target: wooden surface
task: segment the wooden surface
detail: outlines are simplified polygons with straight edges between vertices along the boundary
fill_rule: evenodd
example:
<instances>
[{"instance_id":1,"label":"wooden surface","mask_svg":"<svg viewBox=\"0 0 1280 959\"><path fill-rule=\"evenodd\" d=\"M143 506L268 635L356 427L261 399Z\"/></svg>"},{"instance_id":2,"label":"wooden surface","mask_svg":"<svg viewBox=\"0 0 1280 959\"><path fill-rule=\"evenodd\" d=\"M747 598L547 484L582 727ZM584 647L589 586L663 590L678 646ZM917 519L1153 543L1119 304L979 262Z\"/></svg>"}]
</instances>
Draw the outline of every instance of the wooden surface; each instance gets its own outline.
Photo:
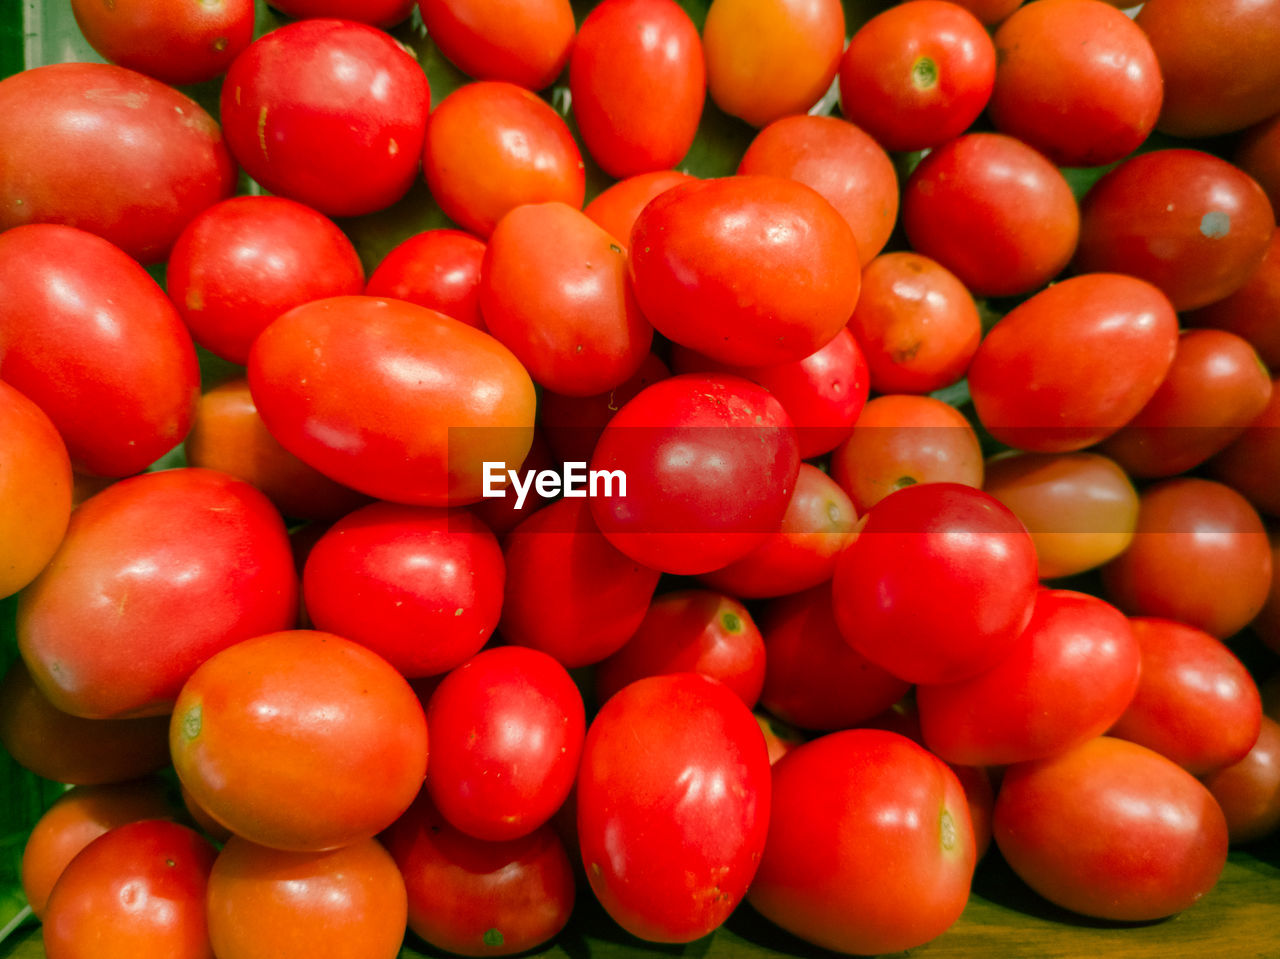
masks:
<instances>
[{"instance_id":1,"label":"wooden surface","mask_svg":"<svg viewBox=\"0 0 1280 959\"><path fill-rule=\"evenodd\" d=\"M1048 904L1023 886L994 852L979 868L969 906L957 924L941 938L903 954L931 959L1083 959L1280 959L1280 836L1260 849L1233 852L1217 887L1195 907L1165 921L1143 924L1119 924L1084 920ZM611 923L593 903L582 902L571 926L548 948L531 955L568 959L643 956L687 956L714 959L761 959L766 956L814 957L831 955L785 935L743 906L725 927L705 939L683 946L661 946L635 941ZM0 949L2 959L45 959L38 927L29 927ZM441 955L410 937L401 959Z\"/></svg>"}]
</instances>

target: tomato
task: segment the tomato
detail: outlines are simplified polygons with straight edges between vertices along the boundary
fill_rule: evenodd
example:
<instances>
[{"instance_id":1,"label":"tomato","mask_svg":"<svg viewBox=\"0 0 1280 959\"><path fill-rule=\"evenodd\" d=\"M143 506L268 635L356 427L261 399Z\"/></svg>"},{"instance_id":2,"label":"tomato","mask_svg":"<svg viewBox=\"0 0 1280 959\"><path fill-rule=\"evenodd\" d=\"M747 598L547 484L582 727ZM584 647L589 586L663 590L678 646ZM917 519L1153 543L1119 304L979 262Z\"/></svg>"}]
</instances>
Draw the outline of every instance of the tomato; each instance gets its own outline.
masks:
<instances>
[{"instance_id":1,"label":"tomato","mask_svg":"<svg viewBox=\"0 0 1280 959\"><path fill-rule=\"evenodd\" d=\"M332 849L370 837L388 826L407 808L423 783L427 760L427 727L421 706L405 679L376 654L351 641L323 632L295 630L262 635L239 643L210 658L185 683L175 705L170 728L170 746L176 771L183 785L209 814L237 835L273 848L309 851Z\"/></svg>"},{"instance_id":2,"label":"tomato","mask_svg":"<svg viewBox=\"0 0 1280 959\"><path fill-rule=\"evenodd\" d=\"M989 670L965 681L917 688L917 702L925 746L947 762L973 766L1002 765L1047 757L1070 749L1106 732L1124 713L1138 689L1142 655L1132 627L1121 612L1098 598L1073 591L1040 589L1031 619L1007 655Z\"/></svg>"},{"instance_id":3,"label":"tomato","mask_svg":"<svg viewBox=\"0 0 1280 959\"><path fill-rule=\"evenodd\" d=\"M563 467L552 452L541 429L535 427L529 451L518 473L525 478L525 499L521 501L517 489L508 477L493 482L493 495L470 505L468 510L482 521L501 539L519 524L525 517L547 505L559 491L545 487L547 495L539 493L534 479L539 471L548 470L559 473Z\"/></svg>"},{"instance_id":4,"label":"tomato","mask_svg":"<svg viewBox=\"0 0 1280 959\"><path fill-rule=\"evenodd\" d=\"M325 297L361 293L364 285L363 267L349 239L327 218L300 203L279 197L249 196L228 199L202 212L182 231L170 255L166 277L167 290L196 341L222 358L244 365L255 337L279 315L296 306Z\"/></svg>"},{"instance_id":5,"label":"tomato","mask_svg":"<svg viewBox=\"0 0 1280 959\"><path fill-rule=\"evenodd\" d=\"M254 27L254 5L252 0L175 5L149 0L112 0L111 4L88 0L72 0L71 9L82 34L96 52L109 61L173 85L194 84L210 80L222 74L252 39Z\"/></svg>"},{"instance_id":6,"label":"tomato","mask_svg":"<svg viewBox=\"0 0 1280 959\"><path fill-rule=\"evenodd\" d=\"M1178 340L1178 319L1167 297L1147 282L1114 274L1090 274L1065 280L1028 299L1004 316L984 338L969 369L969 384L978 419L995 438L1017 448L1039 452L1065 452L1081 449L1109 436L1134 417L1154 395L1175 358Z\"/></svg>"},{"instance_id":7,"label":"tomato","mask_svg":"<svg viewBox=\"0 0 1280 959\"><path fill-rule=\"evenodd\" d=\"M830 734L796 748L774 766L774 810L760 870L748 896L752 906L767 918L812 944L846 953L875 954L909 949L935 938L955 923L967 901L975 863L974 834L961 784L945 764L903 736L878 730L851 730Z\"/></svg>"},{"instance_id":8,"label":"tomato","mask_svg":"<svg viewBox=\"0 0 1280 959\"><path fill-rule=\"evenodd\" d=\"M928 396L890 395L874 397L864 409L850 437L832 453L830 474L850 497L856 511L864 513L894 491L919 483L946 482L981 488L983 479L983 461L979 439L962 413L940 400Z\"/></svg>"},{"instance_id":9,"label":"tomato","mask_svg":"<svg viewBox=\"0 0 1280 959\"><path fill-rule=\"evenodd\" d=\"M85 719L57 710L37 688L25 664L19 659L9 667L0 683L0 744L18 764L46 779L64 783L95 784L122 782L159 769L168 764L167 716L115 720Z\"/></svg>"},{"instance_id":10,"label":"tomato","mask_svg":"<svg viewBox=\"0 0 1280 959\"><path fill-rule=\"evenodd\" d=\"M302 20L279 28L255 40L233 64L221 86L221 116L229 147L248 174L268 191L302 202L329 216L352 216L381 210L402 198L417 177L430 99L428 80L416 61L389 34L352 20Z\"/></svg>"},{"instance_id":11,"label":"tomato","mask_svg":"<svg viewBox=\"0 0 1280 959\"><path fill-rule=\"evenodd\" d=\"M362 296L331 298L296 307L272 323L255 342L247 367L252 396L267 427L286 449L334 480L381 499L429 505L474 501L482 496L483 461L496 461L516 469L530 447L535 395L529 376L511 352L493 337L434 311L401 301Z\"/></svg>"},{"instance_id":12,"label":"tomato","mask_svg":"<svg viewBox=\"0 0 1280 959\"><path fill-rule=\"evenodd\" d=\"M793 490L800 463L795 429L781 404L763 388L733 376L691 374L664 380L644 389L614 416L603 432L591 460L591 471L621 472L628 486L624 492L618 479L589 500L593 518L606 539L627 556L651 568L686 575L708 572L742 558L778 528Z\"/></svg>"},{"instance_id":13,"label":"tomato","mask_svg":"<svg viewBox=\"0 0 1280 959\"><path fill-rule=\"evenodd\" d=\"M394 26L408 18L415 4L415 0L272 0L271 6L295 19L329 17L358 21L385 28Z\"/></svg>"},{"instance_id":14,"label":"tomato","mask_svg":"<svg viewBox=\"0 0 1280 959\"><path fill-rule=\"evenodd\" d=\"M190 819L204 835L217 843L224 844L232 835L231 831L215 820L211 816L196 800L187 789L179 784L179 790L183 805Z\"/></svg>"},{"instance_id":15,"label":"tomato","mask_svg":"<svg viewBox=\"0 0 1280 959\"><path fill-rule=\"evenodd\" d=\"M1013 511L1030 532L1036 548L1039 575L1043 580L1073 575L1098 567L1122 553L1131 542L1138 521L1139 495L1125 472L1113 461L1093 452L1054 454L1016 453L998 455L986 462L983 489Z\"/></svg>"},{"instance_id":16,"label":"tomato","mask_svg":"<svg viewBox=\"0 0 1280 959\"><path fill-rule=\"evenodd\" d=\"M1210 136L1239 130L1280 111L1280 62L1273 54L1280 40L1280 6L1270 0L1220 0L1210 5L1191 0L1147 0L1136 18L1155 50L1164 79L1165 93L1158 129L1180 138Z\"/></svg>"},{"instance_id":17,"label":"tomato","mask_svg":"<svg viewBox=\"0 0 1280 959\"><path fill-rule=\"evenodd\" d=\"M855 537L856 512L848 496L826 473L808 463L801 463L794 490L778 529L744 557L725 567L702 575L705 584L742 598L779 596L804 590L831 579L839 555Z\"/></svg>"},{"instance_id":18,"label":"tomato","mask_svg":"<svg viewBox=\"0 0 1280 959\"><path fill-rule=\"evenodd\" d=\"M193 100L155 80L114 65L67 62L30 69L0 81L0 141L6 145L0 160L0 231L31 223L61 223L99 234L145 264L162 261L182 229L198 212L232 194L237 173L217 123Z\"/></svg>"},{"instance_id":19,"label":"tomato","mask_svg":"<svg viewBox=\"0 0 1280 959\"><path fill-rule=\"evenodd\" d=\"M1005 773L994 811L994 837L1003 856L1017 874L1040 895L1062 907L1087 916L1120 921L1142 921L1166 917L1191 906L1214 886L1227 860L1227 828L1221 811L1206 788L1179 766L1142 746L1101 736L1054 757L1011 766Z\"/></svg>"},{"instance_id":20,"label":"tomato","mask_svg":"<svg viewBox=\"0 0 1280 959\"><path fill-rule=\"evenodd\" d=\"M646 356L635 373L612 390L589 397L565 396L546 389L539 396L538 416L548 445L562 462L589 462L599 436L613 415L647 386L671 376L667 364L652 353Z\"/></svg>"},{"instance_id":21,"label":"tomato","mask_svg":"<svg viewBox=\"0 0 1280 959\"><path fill-rule=\"evenodd\" d=\"M693 588L669 593L656 597L634 635L618 651L598 665L595 675L596 700L602 704L624 687L643 677L683 672L697 673L720 681L742 699L749 709L756 705L765 676L765 651L760 632L747 609L730 595Z\"/></svg>"},{"instance_id":22,"label":"tomato","mask_svg":"<svg viewBox=\"0 0 1280 959\"><path fill-rule=\"evenodd\" d=\"M701 38L689 15L673 0L605 0L587 15L575 41L569 65L569 86L574 114L587 150L607 174L618 179L674 166L688 153L698 129L705 97L706 79Z\"/></svg>"},{"instance_id":23,"label":"tomato","mask_svg":"<svg viewBox=\"0 0 1280 959\"><path fill-rule=\"evenodd\" d=\"M939 0L911 0L874 16L855 33L842 57L839 74L842 114L868 132L888 151L908 151L935 147L964 133L982 112L990 96L996 74L996 54L990 36L976 17L962 7Z\"/></svg>"},{"instance_id":24,"label":"tomato","mask_svg":"<svg viewBox=\"0 0 1280 959\"><path fill-rule=\"evenodd\" d=\"M407 678L442 673L460 665L480 650L496 627L503 599L504 563L497 541L485 524L467 511L373 503L342 517L319 538L307 558L302 580L306 609L317 628L346 637L378 653Z\"/></svg>"},{"instance_id":25,"label":"tomato","mask_svg":"<svg viewBox=\"0 0 1280 959\"><path fill-rule=\"evenodd\" d=\"M242 639L292 624L297 612L297 583L284 525L267 498L246 483L213 471L190 468L146 474L117 483L83 503L74 513L66 536L46 570L20 596L17 617L17 643L38 687L58 709L88 718L121 718L167 714L184 681L199 664L219 650Z\"/></svg>"},{"instance_id":26,"label":"tomato","mask_svg":"<svg viewBox=\"0 0 1280 959\"><path fill-rule=\"evenodd\" d=\"M1250 344L1234 334L1216 330L1190 330L1180 337L1174 361L1156 393L1125 427L1105 441L1100 448L1134 477L1164 477L1187 471L1199 465L1239 436L1267 407L1272 388L1269 373Z\"/></svg>"},{"instance_id":27,"label":"tomato","mask_svg":"<svg viewBox=\"0 0 1280 959\"><path fill-rule=\"evenodd\" d=\"M289 955L306 955L321 959L358 956L367 959L395 959L400 953L407 920L407 897L404 881L388 851L370 838L327 852L287 852L259 846L234 836L218 855L209 878L208 905L209 934L218 959L276 959Z\"/></svg>"},{"instance_id":28,"label":"tomato","mask_svg":"<svg viewBox=\"0 0 1280 959\"><path fill-rule=\"evenodd\" d=\"M382 838L405 879L409 901L408 924L410 929L434 948L465 956L509 955L528 951L554 938L567 923L574 904L575 878L564 845L550 825L544 825L525 836L500 842L480 841L454 828L443 818L424 792Z\"/></svg>"},{"instance_id":29,"label":"tomato","mask_svg":"<svg viewBox=\"0 0 1280 959\"><path fill-rule=\"evenodd\" d=\"M1273 380L1270 400L1264 410L1239 437L1208 463L1209 474L1246 497L1255 508L1271 516L1280 515L1280 490L1274 480L1280 467L1280 386Z\"/></svg>"},{"instance_id":30,"label":"tomato","mask_svg":"<svg viewBox=\"0 0 1280 959\"><path fill-rule=\"evenodd\" d=\"M1262 707L1258 690L1247 669L1226 646L1202 630L1169 620L1134 618L1133 629L1141 650L1141 680L1132 703L1107 734L1144 745L1199 776L1242 760L1257 741Z\"/></svg>"},{"instance_id":31,"label":"tomato","mask_svg":"<svg viewBox=\"0 0 1280 959\"><path fill-rule=\"evenodd\" d=\"M1208 775L1204 782L1225 814L1230 845L1242 845L1264 838L1280 828L1280 725L1264 715L1256 744L1245 757L1238 762Z\"/></svg>"},{"instance_id":32,"label":"tomato","mask_svg":"<svg viewBox=\"0 0 1280 959\"><path fill-rule=\"evenodd\" d=\"M1222 639L1232 635L1254 618L1266 600L1271 584L1271 555L1262 521L1245 499L1223 484L1184 476L1147 487L1141 494L1138 521L1132 545L1103 569L1103 583L1111 601L1130 614L1174 619L1204 630Z\"/></svg>"},{"instance_id":33,"label":"tomato","mask_svg":"<svg viewBox=\"0 0 1280 959\"><path fill-rule=\"evenodd\" d=\"M610 916L632 935L654 942L693 942L720 926L742 899L756 872L770 821L770 767L762 733L751 713L728 687L700 675L682 673L644 678L626 687L605 704L588 729L577 784L577 830L589 885Z\"/></svg>"},{"instance_id":34,"label":"tomato","mask_svg":"<svg viewBox=\"0 0 1280 959\"><path fill-rule=\"evenodd\" d=\"M564 121L547 103L521 87L501 82L478 82L465 85L451 93L433 109L427 129L422 161L427 183L442 212L465 229L487 239L502 216L520 204L559 201L580 209L585 195L585 169L581 154Z\"/></svg>"},{"instance_id":35,"label":"tomato","mask_svg":"<svg viewBox=\"0 0 1280 959\"><path fill-rule=\"evenodd\" d=\"M1249 129L1241 138L1232 156L1232 161L1259 183L1267 194L1274 210L1280 207L1280 114Z\"/></svg>"},{"instance_id":36,"label":"tomato","mask_svg":"<svg viewBox=\"0 0 1280 959\"><path fill-rule=\"evenodd\" d=\"M837 627L832 606L832 587L826 583L769 603L761 614L760 625L765 644L767 666L760 704L783 721L805 729L827 731L849 728L860 725L901 700L911 686L867 659L845 642Z\"/></svg>"},{"instance_id":37,"label":"tomato","mask_svg":"<svg viewBox=\"0 0 1280 959\"><path fill-rule=\"evenodd\" d=\"M484 242L463 231L448 229L435 229L416 234L398 245L385 256L370 276L364 291L366 295L401 299L435 310L478 329L486 329L480 313L480 277L485 248Z\"/></svg>"},{"instance_id":38,"label":"tomato","mask_svg":"<svg viewBox=\"0 0 1280 959\"><path fill-rule=\"evenodd\" d=\"M106 241L78 229L50 223L16 227L0 235L0 376L44 411L62 436L75 469L104 475L121 476L137 473L181 441L190 427L200 382L192 340L162 290L137 263Z\"/></svg>"},{"instance_id":39,"label":"tomato","mask_svg":"<svg viewBox=\"0 0 1280 959\"><path fill-rule=\"evenodd\" d=\"M673 170L661 170L628 177L610 185L587 204L583 212L625 247L629 247L632 228L641 210L654 198L672 187L693 179L689 174Z\"/></svg>"},{"instance_id":40,"label":"tomato","mask_svg":"<svg viewBox=\"0 0 1280 959\"><path fill-rule=\"evenodd\" d=\"M958 5L970 11L984 24L989 26L998 24L1012 13L1022 4L1024 0L952 0Z\"/></svg>"},{"instance_id":41,"label":"tomato","mask_svg":"<svg viewBox=\"0 0 1280 959\"><path fill-rule=\"evenodd\" d=\"M1213 328L1236 334L1249 342L1268 369L1280 368L1280 326L1272 321L1280 308L1280 229L1273 233L1263 260L1246 281L1232 294L1191 313L1184 318L1189 326Z\"/></svg>"},{"instance_id":42,"label":"tomato","mask_svg":"<svg viewBox=\"0 0 1280 959\"><path fill-rule=\"evenodd\" d=\"M721 110L760 128L786 115L806 113L828 89L836 73L845 38L844 10L839 0L712 0L707 11L703 32L709 94Z\"/></svg>"},{"instance_id":43,"label":"tomato","mask_svg":"<svg viewBox=\"0 0 1280 959\"><path fill-rule=\"evenodd\" d=\"M737 170L738 174L784 176L815 189L846 219L855 236L861 263L864 267L887 244L897 219L899 196L897 175L891 159L877 142L863 130L836 117L803 115L782 117L760 131L743 154Z\"/></svg>"},{"instance_id":44,"label":"tomato","mask_svg":"<svg viewBox=\"0 0 1280 959\"><path fill-rule=\"evenodd\" d=\"M996 128L1040 150L1057 165L1082 167L1103 165L1122 159L1143 143L1155 126L1162 104L1163 84L1156 54L1143 31L1127 16L1101 0L1044 0L1021 7L1003 22L994 38L998 64L989 113Z\"/></svg>"},{"instance_id":45,"label":"tomato","mask_svg":"<svg viewBox=\"0 0 1280 959\"><path fill-rule=\"evenodd\" d=\"M674 341L722 362L744 366L772 365L802 359L831 340L848 321L859 291L858 252L851 229L834 207L809 187L792 180L761 176L735 176L715 180L687 182L664 192L643 209L633 229L629 265L639 306L658 331Z\"/></svg>"},{"instance_id":46,"label":"tomato","mask_svg":"<svg viewBox=\"0 0 1280 959\"><path fill-rule=\"evenodd\" d=\"M43 940L47 959L134 959L139 956L165 956L174 959L213 959L204 907L208 879L216 853L212 844L187 827L163 820L147 820L117 826L92 841L66 866L50 894L43 919Z\"/></svg>"},{"instance_id":47,"label":"tomato","mask_svg":"<svg viewBox=\"0 0 1280 959\"><path fill-rule=\"evenodd\" d=\"M526 518L507 535L503 545L507 571L506 590L499 630L506 641L546 652L570 669L591 664L611 655L636 631L646 612L661 574L631 560L610 544L595 525L587 499L564 498Z\"/></svg>"},{"instance_id":48,"label":"tomato","mask_svg":"<svg viewBox=\"0 0 1280 959\"><path fill-rule=\"evenodd\" d=\"M1267 600L1257 616L1250 625L1253 633L1272 650L1280 653L1280 585L1280 537L1273 532L1269 536L1271 546L1272 568L1272 580ZM1264 711L1274 718L1280 717L1280 709L1275 708L1280 702L1280 673L1276 673L1262 688Z\"/></svg>"},{"instance_id":49,"label":"tomato","mask_svg":"<svg viewBox=\"0 0 1280 959\"><path fill-rule=\"evenodd\" d=\"M569 0L504 0L498 4L490 0L418 0L418 6L430 37L443 54L465 73L479 80L499 80L538 90L550 85L560 74L569 58L575 35L574 14Z\"/></svg>"},{"instance_id":50,"label":"tomato","mask_svg":"<svg viewBox=\"0 0 1280 959\"><path fill-rule=\"evenodd\" d=\"M1034 544L1023 526L1007 508L980 490L954 483L936 482L901 488L872 507L857 538L840 556L833 581L835 613L841 634L854 649L903 680L918 683L958 682L987 670L1009 654L1032 614L1037 584Z\"/></svg>"},{"instance_id":51,"label":"tomato","mask_svg":"<svg viewBox=\"0 0 1280 959\"><path fill-rule=\"evenodd\" d=\"M922 160L906 183L902 202L903 224L912 247L952 271L977 296L1011 296L1032 292L1056 276L1069 263L1079 236L1079 210L1065 177L1042 155L1017 139L999 134L973 132L941 145Z\"/></svg>"},{"instance_id":52,"label":"tomato","mask_svg":"<svg viewBox=\"0 0 1280 959\"><path fill-rule=\"evenodd\" d=\"M45 811L32 829L23 849L21 871L23 892L36 918L43 918L49 896L57 880L71 860L92 841L110 830L128 823L145 820L174 818L176 810L159 779L150 779L131 782L77 786L64 793Z\"/></svg>"}]
</instances>

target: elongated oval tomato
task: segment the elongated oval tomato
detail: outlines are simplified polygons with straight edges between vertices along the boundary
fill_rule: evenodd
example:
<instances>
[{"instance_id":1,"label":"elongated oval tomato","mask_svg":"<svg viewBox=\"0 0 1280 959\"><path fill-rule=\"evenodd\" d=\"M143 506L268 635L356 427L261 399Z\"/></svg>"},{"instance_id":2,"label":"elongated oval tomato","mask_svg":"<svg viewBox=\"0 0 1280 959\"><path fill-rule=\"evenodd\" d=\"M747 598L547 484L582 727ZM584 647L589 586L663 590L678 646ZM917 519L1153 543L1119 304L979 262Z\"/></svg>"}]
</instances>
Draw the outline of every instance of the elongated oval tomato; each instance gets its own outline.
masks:
<instances>
[{"instance_id":1,"label":"elongated oval tomato","mask_svg":"<svg viewBox=\"0 0 1280 959\"><path fill-rule=\"evenodd\" d=\"M415 4L415 0L274 0L272 6L291 17L300 19L305 18L333 17L367 23L384 28L392 27L408 18Z\"/></svg>"},{"instance_id":2,"label":"elongated oval tomato","mask_svg":"<svg viewBox=\"0 0 1280 959\"><path fill-rule=\"evenodd\" d=\"M577 824L582 856L590 886L612 918L633 934L655 942L691 942L715 930L741 901L755 874L769 826L770 768L764 738L753 716L738 697L722 684L693 673L644 678L624 688L600 710L587 733L577 785Z\"/></svg>"},{"instance_id":3,"label":"elongated oval tomato","mask_svg":"<svg viewBox=\"0 0 1280 959\"><path fill-rule=\"evenodd\" d=\"M569 0L418 0L418 5L429 35L442 53L465 73L479 80L505 81L539 91L552 83L561 72L569 57L575 35L574 13Z\"/></svg>"},{"instance_id":4,"label":"elongated oval tomato","mask_svg":"<svg viewBox=\"0 0 1280 959\"><path fill-rule=\"evenodd\" d=\"M478 329L485 329L480 313L479 296L480 273L485 250L485 243L467 232L451 229L432 229L412 236L388 252L370 276L364 291L367 295L401 299L441 312Z\"/></svg>"}]
</instances>

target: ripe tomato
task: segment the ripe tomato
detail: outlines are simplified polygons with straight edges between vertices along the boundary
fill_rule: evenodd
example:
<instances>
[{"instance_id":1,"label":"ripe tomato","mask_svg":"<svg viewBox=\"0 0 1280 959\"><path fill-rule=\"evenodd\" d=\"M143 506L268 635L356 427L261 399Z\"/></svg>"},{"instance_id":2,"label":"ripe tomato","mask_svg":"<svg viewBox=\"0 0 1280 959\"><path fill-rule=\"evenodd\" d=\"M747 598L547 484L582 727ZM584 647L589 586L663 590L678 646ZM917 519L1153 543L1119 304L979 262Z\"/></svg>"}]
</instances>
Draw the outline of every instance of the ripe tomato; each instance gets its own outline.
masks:
<instances>
[{"instance_id":1,"label":"ripe tomato","mask_svg":"<svg viewBox=\"0 0 1280 959\"><path fill-rule=\"evenodd\" d=\"M1012 13L1022 4L1024 0L952 0L958 5L970 11L984 24L990 26L998 24Z\"/></svg>"},{"instance_id":2,"label":"ripe tomato","mask_svg":"<svg viewBox=\"0 0 1280 959\"><path fill-rule=\"evenodd\" d=\"M618 181L601 192L585 206L584 213L618 241L624 248L629 247L632 228L641 210L654 198L672 187L692 179L689 174L673 170L662 170L649 173L643 173Z\"/></svg>"},{"instance_id":3,"label":"ripe tomato","mask_svg":"<svg viewBox=\"0 0 1280 959\"><path fill-rule=\"evenodd\" d=\"M359 21L385 28L395 26L408 18L415 4L415 0L272 0L271 6L292 18L316 18L325 17Z\"/></svg>"},{"instance_id":4,"label":"ripe tomato","mask_svg":"<svg viewBox=\"0 0 1280 959\"><path fill-rule=\"evenodd\" d=\"M1232 157L1233 162L1256 180L1264 188L1274 209L1280 209L1280 114L1250 129L1242 136Z\"/></svg>"},{"instance_id":5,"label":"ripe tomato","mask_svg":"<svg viewBox=\"0 0 1280 959\"><path fill-rule=\"evenodd\" d=\"M1241 761L1205 776L1204 782L1223 811L1227 824L1230 845L1244 845L1266 837L1280 828L1280 725L1264 715L1256 744Z\"/></svg>"},{"instance_id":6,"label":"ripe tomato","mask_svg":"<svg viewBox=\"0 0 1280 959\"><path fill-rule=\"evenodd\" d=\"M1280 311L1280 228L1274 232L1261 264L1234 293L1187 315L1184 319L1189 326L1215 328L1236 334L1249 342L1269 369L1280 369L1280 325L1272 320Z\"/></svg>"},{"instance_id":7,"label":"ripe tomato","mask_svg":"<svg viewBox=\"0 0 1280 959\"><path fill-rule=\"evenodd\" d=\"M1265 409L1249 426L1242 435L1211 460L1208 467L1211 475L1246 497L1255 508L1270 516L1280 516L1280 487L1273 481L1280 471L1280 384L1273 380L1271 397Z\"/></svg>"},{"instance_id":8,"label":"ripe tomato","mask_svg":"<svg viewBox=\"0 0 1280 959\"><path fill-rule=\"evenodd\" d=\"M651 353L645 357L636 373L610 391L587 397L563 396L548 390L542 391L539 398L538 416L547 444L562 462L589 462L600 434L614 414L647 386L670 376L671 372L663 361Z\"/></svg>"},{"instance_id":9,"label":"ripe tomato","mask_svg":"<svg viewBox=\"0 0 1280 959\"><path fill-rule=\"evenodd\" d=\"M574 13L568 0L437 0L418 0L418 6L430 37L443 54L465 73L479 80L499 80L538 90L550 85L560 74L569 58L575 35Z\"/></svg>"},{"instance_id":10,"label":"ripe tomato","mask_svg":"<svg viewBox=\"0 0 1280 959\"><path fill-rule=\"evenodd\" d=\"M480 311L480 277L485 244L474 236L459 230L435 229L414 235L388 252L370 276L364 291L366 295L399 299L438 311L478 329L485 330Z\"/></svg>"}]
</instances>

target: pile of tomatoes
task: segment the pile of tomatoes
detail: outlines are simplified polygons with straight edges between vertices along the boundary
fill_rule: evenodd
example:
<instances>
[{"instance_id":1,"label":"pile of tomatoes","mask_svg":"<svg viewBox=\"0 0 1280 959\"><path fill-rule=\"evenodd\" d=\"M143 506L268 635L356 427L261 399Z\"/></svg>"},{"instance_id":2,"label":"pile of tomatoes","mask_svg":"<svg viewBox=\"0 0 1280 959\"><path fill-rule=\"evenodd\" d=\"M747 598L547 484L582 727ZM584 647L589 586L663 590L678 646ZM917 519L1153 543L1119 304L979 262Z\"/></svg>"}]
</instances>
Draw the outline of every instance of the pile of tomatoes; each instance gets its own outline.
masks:
<instances>
[{"instance_id":1,"label":"pile of tomatoes","mask_svg":"<svg viewBox=\"0 0 1280 959\"><path fill-rule=\"evenodd\" d=\"M406 934L464 956L521 953L555 939L584 894L634 937L679 944L710 935L743 903L805 942L855 955L902 951L942 935L960 915L989 842L1037 894L1084 917L1140 922L1188 909L1215 886L1231 845L1259 840L1280 825L1280 689L1257 684L1280 654L1280 571L1263 517L1280 516L1280 239L1280 0L1149 0L1138 11L1100 0L917 0L862 5L855 20L839 0L278 0L282 23L249 1L70 0L85 40L109 62L42 65L0 81L0 585L20 653L0 684L0 742L21 765L70 789L45 812L26 843L22 881L50 957L396 957ZM732 155L732 176L692 176L706 149ZM1248 629L1263 641L1249 671L1227 642ZM428 73L457 76L444 96Z\"/></svg>"}]
</instances>

